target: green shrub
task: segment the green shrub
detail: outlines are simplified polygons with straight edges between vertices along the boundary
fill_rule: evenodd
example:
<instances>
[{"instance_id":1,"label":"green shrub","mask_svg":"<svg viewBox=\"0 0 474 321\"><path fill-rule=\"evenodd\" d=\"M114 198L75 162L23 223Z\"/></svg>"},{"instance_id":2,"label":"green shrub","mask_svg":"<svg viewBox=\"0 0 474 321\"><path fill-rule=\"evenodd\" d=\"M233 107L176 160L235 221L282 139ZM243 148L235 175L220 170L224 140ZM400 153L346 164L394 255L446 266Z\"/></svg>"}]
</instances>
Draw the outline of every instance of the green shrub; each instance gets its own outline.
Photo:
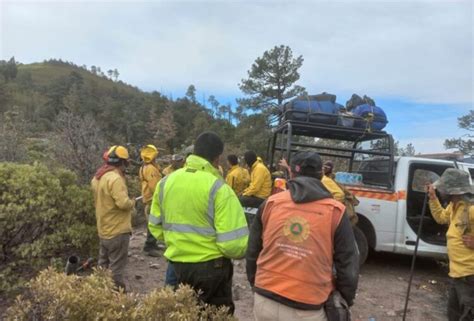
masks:
<instances>
[{"instance_id":1,"label":"green shrub","mask_svg":"<svg viewBox=\"0 0 474 321\"><path fill-rule=\"evenodd\" d=\"M132 320L141 321L168 320L172 321L185 320L236 320L231 316L227 315L227 310L223 308L218 309L214 307L199 304L198 299L194 291L189 286L182 286L175 292L168 288L156 290L146 295L141 295L114 291L114 285L109 271L99 269L89 276L81 277L75 275L67 276L63 273L55 272L52 268L41 272L29 285L24 295L18 297L14 305L9 308L6 314L6 320L24 321L35 320L68 320L72 321L87 320Z\"/></svg>"},{"instance_id":2,"label":"green shrub","mask_svg":"<svg viewBox=\"0 0 474 321\"><path fill-rule=\"evenodd\" d=\"M58 169L53 172L42 165L24 165L9 163L0 163L0 277L2 281L0 285L0 292L10 292L21 285L20 275L29 276L49 265L64 261L68 255L75 254L89 256L96 253L98 241L95 220L92 194L89 188L76 185L77 177L71 172L66 170Z\"/></svg>"}]
</instances>

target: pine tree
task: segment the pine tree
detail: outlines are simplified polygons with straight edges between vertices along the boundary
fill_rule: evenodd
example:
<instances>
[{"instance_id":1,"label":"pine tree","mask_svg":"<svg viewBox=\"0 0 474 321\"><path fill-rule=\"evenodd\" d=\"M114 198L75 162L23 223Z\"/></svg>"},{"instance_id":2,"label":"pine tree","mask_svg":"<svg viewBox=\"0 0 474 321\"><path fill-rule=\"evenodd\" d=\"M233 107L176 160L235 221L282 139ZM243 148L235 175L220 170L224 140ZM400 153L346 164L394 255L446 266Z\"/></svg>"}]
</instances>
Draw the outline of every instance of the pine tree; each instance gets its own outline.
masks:
<instances>
[{"instance_id":1,"label":"pine tree","mask_svg":"<svg viewBox=\"0 0 474 321\"><path fill-rule=\"evenodd\" d=\"M248 79L242 79L239 87L243 93L250 98L238 99L239 104L248 109L257 110L266 112L270 111L272 107L279 106L286 100L301 94L305 93L305 88L294 84L300 77L298 70L303 64L303 58L301 55L293 59L292 49L287 46L281 45L264 52L262 57L258 57L252 65L248 73Z\"/></svg>"}]
</instances>

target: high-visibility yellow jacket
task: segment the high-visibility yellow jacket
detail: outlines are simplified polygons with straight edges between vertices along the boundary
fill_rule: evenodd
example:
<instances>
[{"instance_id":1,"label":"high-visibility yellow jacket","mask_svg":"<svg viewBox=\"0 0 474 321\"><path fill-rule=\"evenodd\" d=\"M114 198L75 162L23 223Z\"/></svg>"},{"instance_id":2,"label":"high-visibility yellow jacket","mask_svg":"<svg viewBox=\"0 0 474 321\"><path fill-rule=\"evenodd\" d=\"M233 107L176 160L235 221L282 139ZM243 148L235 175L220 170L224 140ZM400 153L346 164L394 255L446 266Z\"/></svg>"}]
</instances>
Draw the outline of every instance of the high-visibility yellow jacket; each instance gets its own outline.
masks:
<instances>
[{"instance_id":1,"label":"high-visibility yellow jacket","mask_svg":"<svg viewBox=\"0 0 474 321\"><path fill-rule=\"evenodd\" d=\"M204 159L195 155L189 155L185 167L176 171L171 175L164 177L159 183L154 193L148 227L153 236L157 239L164 240L167 246L164 256L173 262L186 262L190 263L203 262L221 257L234 258L240 258L245 255L248 239L248 228L243 210L237 197L233 191L222 179L217 169Z\"/></svg>"},{"instance_id":2,"label":"high-visibility yellow jacket","mask_svg":"<svg viewBox=\"0 0 474 321\"><path fill-rule=\"evenodd\" d=\"M233 165L230 169L226 177L226 183L234 190L237 195L240 195L248 185L250 181L250 176L247 170L238 165Z\"/></svg>"},{"instance_id":3,"label":"high-visibility yellow jacket","mask_svg":"<svg viewBox=\"0 0 474 321\"><path fill-rule=\"evenodd\" d=\"M474 206L470 206L467 212L465 212L466 206L469 206L465 201L460 201L455 204L451 202L448 205L445 210L437 199L428 201L432 215L438 224L450 224L446 234L447 240L447 248L449 260L449 276L456 278L470 275L474 275L474 249L471 249L465 246L462 240L462 235L470 235L474 236ZM464 223L464 215L468 216L466 218L471 228Z\"/></svg>"},{"instance_id":4,"label":"high-visibility yellow jacket","mask_svg":"<svg viewBox=\"0 0 474 321\"><path fill-rule=\"evenodd\" d=\"M344 203L345 199L345 195L344 192L337 184L333 179L325 175L322 176L321 182L337 201Z\"/></svg>"},{"instance_id":5,"label":"high-visibility yellow jacket","mask_svg":"<svg viewBox=\"0 0 474 321\"><path fill-rule=\"evenodd\" d=\"M139 177L141 184L141 188L143 199L143 203L147 204L151 202L153 195L155 189L157 184L161 178L160 168L158 164L151 163L147 163L142 166L139 171Z\"/></svg>"},{"instance_id":6,"label":"high-visibility yellow jacket","mask_svg":"<svg viewBox=\"0 0 474 321\"><path fill-rule=\"evenodd\" d=\"M270 171L267 168L262 161L258 160L254 162L251 168L250 175L250 185L244 191L242 195L247 196L252 196L264 199L268 197L271 194L272 184Z\"/></svg>"},{"instance_id":7,"label":"high-visibility yellow jacket","mask_svg":"<svg viewBox=\"0 0 474 321\"><path fill-rule=\"evenodd\" d=\"M97 226L99 237L103 239L110 239L118 235L132 232L131 221L132 210L136 202L129 198L125 179L117 169L106 173L98 180L95 176L91 183L95 202Z\"/></svg>"}]
</instances>

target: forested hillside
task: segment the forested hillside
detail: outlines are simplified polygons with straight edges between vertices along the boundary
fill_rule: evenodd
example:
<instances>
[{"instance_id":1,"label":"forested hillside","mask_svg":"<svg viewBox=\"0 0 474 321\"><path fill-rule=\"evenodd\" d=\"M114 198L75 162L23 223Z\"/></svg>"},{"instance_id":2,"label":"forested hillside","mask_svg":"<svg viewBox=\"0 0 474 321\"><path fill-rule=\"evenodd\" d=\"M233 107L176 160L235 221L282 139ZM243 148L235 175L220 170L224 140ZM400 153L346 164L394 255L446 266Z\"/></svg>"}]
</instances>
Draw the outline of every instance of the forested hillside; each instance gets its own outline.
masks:
<instances>
[{"instance_id":1,"label":"forested hillside","mask_svg":"<svg viewBox=\"0 0 474 321\"><path fill-rule=\"evenodd\" d=\"M108 146L114 144L129 144L133 150L144 144L153 143L166 151L162 154L177 152L188 146L199 133L205 130L212 130L223 136L229 150L242 151L248 147L263 153L266 143L265 118L260 114L245 115L240 108L236 112L228 105L222 105L211 95L206 103L207 107L196 100L196 88L190 84L185 97L173 99L165 96L156 91L145 92L119 80L119 73L116 69L105 72L95 66L88 67L58 60L50 60L40 63L22 64L12 60L0 64L0 116L2 120L0 146L0 160L25 162L48 158L52 161L59 161L80 175L89 174L100 160L100 153ZM75 155L76 161L70 161Z\"/></svg>"},{"instance_id":2,"label":"forested hillside","mask_svg":"<svg viewBox=\"0 0 474 321\"><path fill-rule=\"evenodd\" d=\"M5 293L11 298L22 290L26 280L48 265L52 265L61 271L64 263L63 258L71 254L89 256L97 254L97 241L92 196L89 185L92 177L103 161L101 157L107 147L117 144L126 145L139 166L139 146L152 143L161 148L161 156L182 151L203 131L214 130L226 141L226 152L242 153L246 148L255 149L260 155L265 151L267 131L266 116L255 113L248 116L240 112L235 112L227 105L222 105L211 95L207 102L208 108L196 100L196 88L190 84L185 97L173 99L164 96L158 92L145 92L119 80L119 73L116 69L104 72L97 66L85 67L58 60L52 60L31 64L21 64L12 59L0 62L0 181L4 182L0 189L0 300L0 310L7 304L2 297ZM132 196L140 195L140 185L137 178L138 166L129 166L127 177L129 192ZM137 209L141 214L143 210L138 203Z\"/></svg>"}]
</instances>

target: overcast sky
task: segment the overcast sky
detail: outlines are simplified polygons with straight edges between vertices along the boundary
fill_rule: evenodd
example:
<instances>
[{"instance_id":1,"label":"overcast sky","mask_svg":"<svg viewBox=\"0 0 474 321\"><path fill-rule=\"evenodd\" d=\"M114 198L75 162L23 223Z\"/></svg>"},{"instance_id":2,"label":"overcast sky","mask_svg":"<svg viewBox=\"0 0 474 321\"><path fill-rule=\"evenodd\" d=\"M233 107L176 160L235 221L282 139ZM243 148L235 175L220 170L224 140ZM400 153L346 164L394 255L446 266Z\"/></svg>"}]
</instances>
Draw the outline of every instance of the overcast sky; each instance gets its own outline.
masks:
<instances>
[{"instance_id":1,"label":"overcast sky","mask_svg":"<svg viewBox=\"0 0 474 321\"><path fill-rule=\"evenodd\" d=\"M275 45L284 44L292 48L295 55L303 55L304 61L299 84L305 86L310 94L325 91L337 93L339 102L344 103L353 92L370 95L387 111L390 122L388 128L402 144L413 142L418 152L443 151L442 143L445 138L464 134L457 129L456 119L472 108L474 87L473 80L473 1L287 1L108 1L26 2L18 1L1 1L1 24L0 59L7 59L14 55L19 62L28 63L51 58L60 58L74 63L99 66L104 70L118 68L121 79L144 90L157 90L175 97L183 94L190 83L194 84L198 90L198 98L214 94L224 103L231 102L240 95L238 84L256 58Z\"/></svg>"}]
</instances>

